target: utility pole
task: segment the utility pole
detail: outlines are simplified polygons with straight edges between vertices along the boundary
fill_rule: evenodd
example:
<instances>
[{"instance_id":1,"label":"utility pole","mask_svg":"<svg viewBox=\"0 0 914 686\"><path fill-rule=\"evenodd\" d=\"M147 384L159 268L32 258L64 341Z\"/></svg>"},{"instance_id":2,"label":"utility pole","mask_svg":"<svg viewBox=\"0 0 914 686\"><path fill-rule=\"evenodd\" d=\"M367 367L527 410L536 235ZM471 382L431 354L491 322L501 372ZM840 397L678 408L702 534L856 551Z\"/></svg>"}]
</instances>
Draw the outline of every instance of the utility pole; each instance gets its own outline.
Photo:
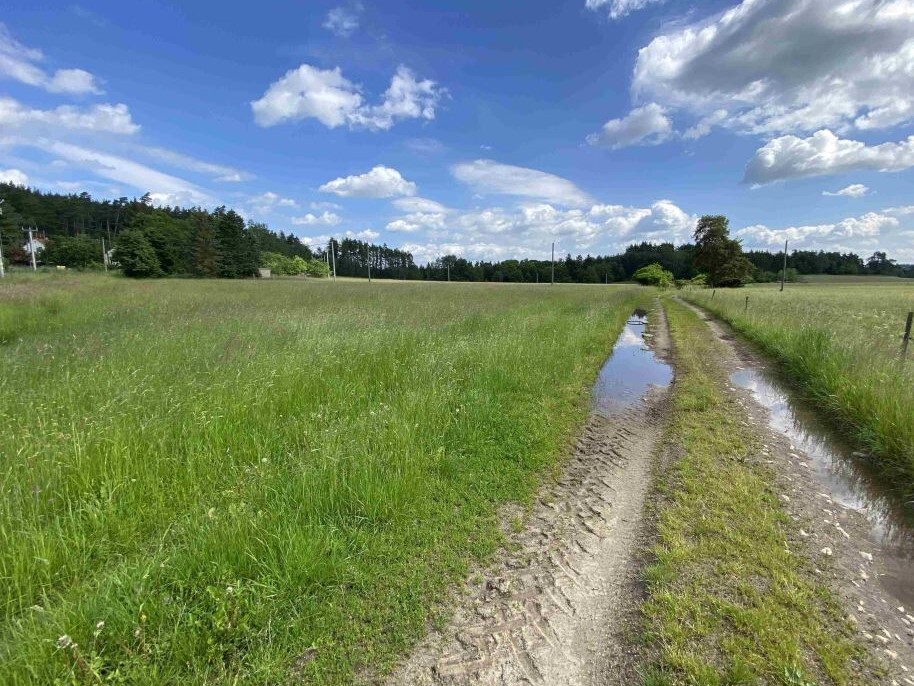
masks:
<instances>
[{"instance_id":1,"label":"utility pole","mask_svg":"<svg viewBox=\"0 0 914 686\"><path fill-rule=\"evenodd\" d=\"M370 284L372 280L371 274L370 249L368 245L366 245L366 258L368 274L368 280Z\"/></svg>"},{"instance_id":2,"label":"utility pole","mask_svg":"<svg viewBox=\"0 0 914 686\"><path fill-rule=\"evenodd\" d=\"M332 266L333 272L333 281L336 282L336 271L335 248L335 239L332 238L331 241Z\"/></svg>"},{"instance_id":3,"label":"utility pole","mask_svg":"<svg viewBox=\"0 0 914 686\"><path fill-rule=\"evenodd\" d=\"M785 287L786 276L787 260L788 240L785 240L784 256L783 263L782 277L781 282L780 291L783 292Z\"/></svg>"},{"instance_id":4,"label":"utility pole","mask_svg":"<svg viewBox=\"0 0 914 686\"><path fill-rule=\"evenodd\" d=\"M3 260L2 249L2 228L0 228L0 278L5 278L5 269ZM1 218L3 213L2 206L5 201L4 199L0 199L0 216Z\"/></svg>"},{"instance_id":5,"label":"utility pole","mask_svg":"<svg viewBox=\"0 0 914 686\"><path fill-rule=\"evenodd\" d=\"M108 262L107 253L105 247L105 239L103 238L101 239L102 253L104 269L107 274L108 271Z\"/></svg>"},{"instance_id":6,"label":"utility pole","mask_svg":"<svg viewBox=\"0 0 914 686\"><path fill-rule=\"evenodd\" d=\"M447 281L450 282L450 265L448 262L447 267Z\"/></svg>"},{"instance_id":7,"label":"utility pole","mask_svg":"<svg viewBox=\"0 0 914 686\"><path fill-rule=\"evenodd\" d=\"M552 246L551 271L551 285L555 285L555 244L553 241Z\"/></svg>"},{"instance_id":8,"label":"utility pole","mask_svg":"<svg viewBox=\"0 0 914 686\"><path fill-rule=\"evenodd\" d=\"M22 231L28 233L29 249L31 259L32 269L33 271L37 271L37 267L34 244L33 237L33 227L28 227L27 229L23 228Z\"/></svg>"}]
</instances>

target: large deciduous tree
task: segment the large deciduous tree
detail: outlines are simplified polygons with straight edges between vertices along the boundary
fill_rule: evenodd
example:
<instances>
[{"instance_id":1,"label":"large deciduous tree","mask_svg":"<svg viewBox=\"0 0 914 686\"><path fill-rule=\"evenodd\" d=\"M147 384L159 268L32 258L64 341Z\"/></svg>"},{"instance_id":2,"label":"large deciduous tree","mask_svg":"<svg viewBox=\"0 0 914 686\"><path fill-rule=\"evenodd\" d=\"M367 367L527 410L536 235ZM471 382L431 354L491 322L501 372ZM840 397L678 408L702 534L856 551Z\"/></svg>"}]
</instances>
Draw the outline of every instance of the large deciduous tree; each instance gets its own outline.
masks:
<instances>
[{"instance_id":1,"label":"large deciduous tree","mask_svg":"<svg viewBox=\"0 0 914 686\"><path fill-rule=\"evenodd\" d=\"M138 278L151 277L161 277L163 273L155 250L143 232L137 229L132 229L124 232L119 235L115 244L114 259L121 268L126 276Z\"/></svg>"},{"instance_id":2,"label":"large deciduous tree","mask_svg":"<svg viewBox=\"0 0 914 686\"><path fill-rule=\"evenodd\" d=\"M740 242L729 237L729 220L723 215L705 215L699 220L694 235L695 245L695 265L701 271L707 274L709 285L713 287L738 287L746 283L753 271L753 265L743 254Z\"/></svg>"}]
</instances>

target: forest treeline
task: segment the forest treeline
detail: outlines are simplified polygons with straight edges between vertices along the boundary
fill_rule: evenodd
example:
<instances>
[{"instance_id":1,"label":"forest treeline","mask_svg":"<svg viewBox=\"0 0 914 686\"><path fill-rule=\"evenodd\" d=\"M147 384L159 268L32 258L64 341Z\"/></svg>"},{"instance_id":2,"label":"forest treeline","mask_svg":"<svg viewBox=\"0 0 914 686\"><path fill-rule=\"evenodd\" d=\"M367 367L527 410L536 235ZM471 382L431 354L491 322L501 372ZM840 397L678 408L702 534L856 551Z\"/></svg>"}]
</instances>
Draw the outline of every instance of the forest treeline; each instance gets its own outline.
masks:
<instances>
[{"instance_id":1,"label":"forest treeline","mask_svg":"<svg viewBox=\"0 0 914 686\"><path fill-rule=\"evenodd\" d=\"M0 182L0 196L4 201L0 232L4 258L13 264L28 264L29 256L21 227L33 226L45 249L38 257L44 263L87 269L102 267L102 241L129 276L186 276L236 278L253 276L259 267L271 267L275 273L305 273L320 276L332 270L334 255L337 275L366 277L369 267L374 278L508 282L546 282L552 280L553 264L548 260L471 261L451 254L419 266L409 252L349 238L335 241L333 253L329 246L311 247L291 233L273 230L263 223L246 221L239 213L225 207L210 209L153 206L148 194L141 198L93 199L88 193L60 195ZM622 254L607 256L565 256L554 263L556 282L601 283L631 280L640 268L657 263L680 281L696 278L695 246L643 243L629 246ZM856 254L819 251L793 251L788 257L788 278L806 274L876 274L914 277L914 266L899 265L879 251L865 260ZM784 255L759 250L742 253L752 265L751 280L763 282L779 279Z\"/></svg>"}]
</instances>

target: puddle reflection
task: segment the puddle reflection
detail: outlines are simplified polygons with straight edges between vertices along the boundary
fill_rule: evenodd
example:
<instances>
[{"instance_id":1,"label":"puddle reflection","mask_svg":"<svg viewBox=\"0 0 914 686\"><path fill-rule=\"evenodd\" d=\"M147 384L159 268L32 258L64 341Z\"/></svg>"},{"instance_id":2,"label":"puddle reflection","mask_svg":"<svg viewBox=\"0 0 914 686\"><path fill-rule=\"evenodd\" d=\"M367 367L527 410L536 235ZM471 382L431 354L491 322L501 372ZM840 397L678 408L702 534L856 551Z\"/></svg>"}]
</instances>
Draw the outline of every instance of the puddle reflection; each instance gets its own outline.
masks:
<instances>
[{"instance_id":1,"label":"puddle reflection","mask_svg":"<svg viewBox=\"0 0 914 686\"><path fill-rule=\"evenodd\" d=\"M667 387L672 379L672 371L669 365L657 357L651 349L647 347L645 340L650 335L645 333L647 322L647 312L639 309L634 312L626 324L615 345L612 353L600 371L593 390L593 407L595 412L603 416L613 416L643 398L651 386Z\"/></svg>"}]
</instances>

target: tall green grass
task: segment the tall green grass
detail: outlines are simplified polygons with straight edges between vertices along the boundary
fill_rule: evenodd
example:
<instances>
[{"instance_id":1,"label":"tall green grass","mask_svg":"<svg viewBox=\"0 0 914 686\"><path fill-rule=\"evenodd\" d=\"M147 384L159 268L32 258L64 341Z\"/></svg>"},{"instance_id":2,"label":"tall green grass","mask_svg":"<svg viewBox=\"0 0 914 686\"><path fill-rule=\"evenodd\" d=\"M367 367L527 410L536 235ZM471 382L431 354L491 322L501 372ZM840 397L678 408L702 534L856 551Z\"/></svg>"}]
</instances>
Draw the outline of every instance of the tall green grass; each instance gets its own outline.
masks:
<instances>
[{"instance_id":1,"label":"tall green grass","mask_svg":"<svg viewBox=\"0 0 914 686\"><path fill-rule=\"evenodd\" d=\"M899 354L906 314L914 309L914 283L868 285L842 284L790 286L783 294L773 287L728 291L693 290L684 292L687 299L714 312L776 359L789 378L806 393L822 411L836 420L871 453L874 466L882 473L887 483L909 498L914 492L914 346L909 350L907 363L902 366Z\"/></svg>"},{"instance_id":2,"label":"tall green grass","mask_svg":"<svg viewBox=\"0 0 914 686\"><path fill-rule=\"evenodd\" d=\"M503 502L528 498L586 412L587 390L628 314L646 292L628 288L299 282L129 281L98 276L56 276L0 282L0 437L0 684L99 683L282 683L291 679L334 684L381 671L423 632L446 588L499 545L497 510Z\"/></svg>"}]
</instances>

